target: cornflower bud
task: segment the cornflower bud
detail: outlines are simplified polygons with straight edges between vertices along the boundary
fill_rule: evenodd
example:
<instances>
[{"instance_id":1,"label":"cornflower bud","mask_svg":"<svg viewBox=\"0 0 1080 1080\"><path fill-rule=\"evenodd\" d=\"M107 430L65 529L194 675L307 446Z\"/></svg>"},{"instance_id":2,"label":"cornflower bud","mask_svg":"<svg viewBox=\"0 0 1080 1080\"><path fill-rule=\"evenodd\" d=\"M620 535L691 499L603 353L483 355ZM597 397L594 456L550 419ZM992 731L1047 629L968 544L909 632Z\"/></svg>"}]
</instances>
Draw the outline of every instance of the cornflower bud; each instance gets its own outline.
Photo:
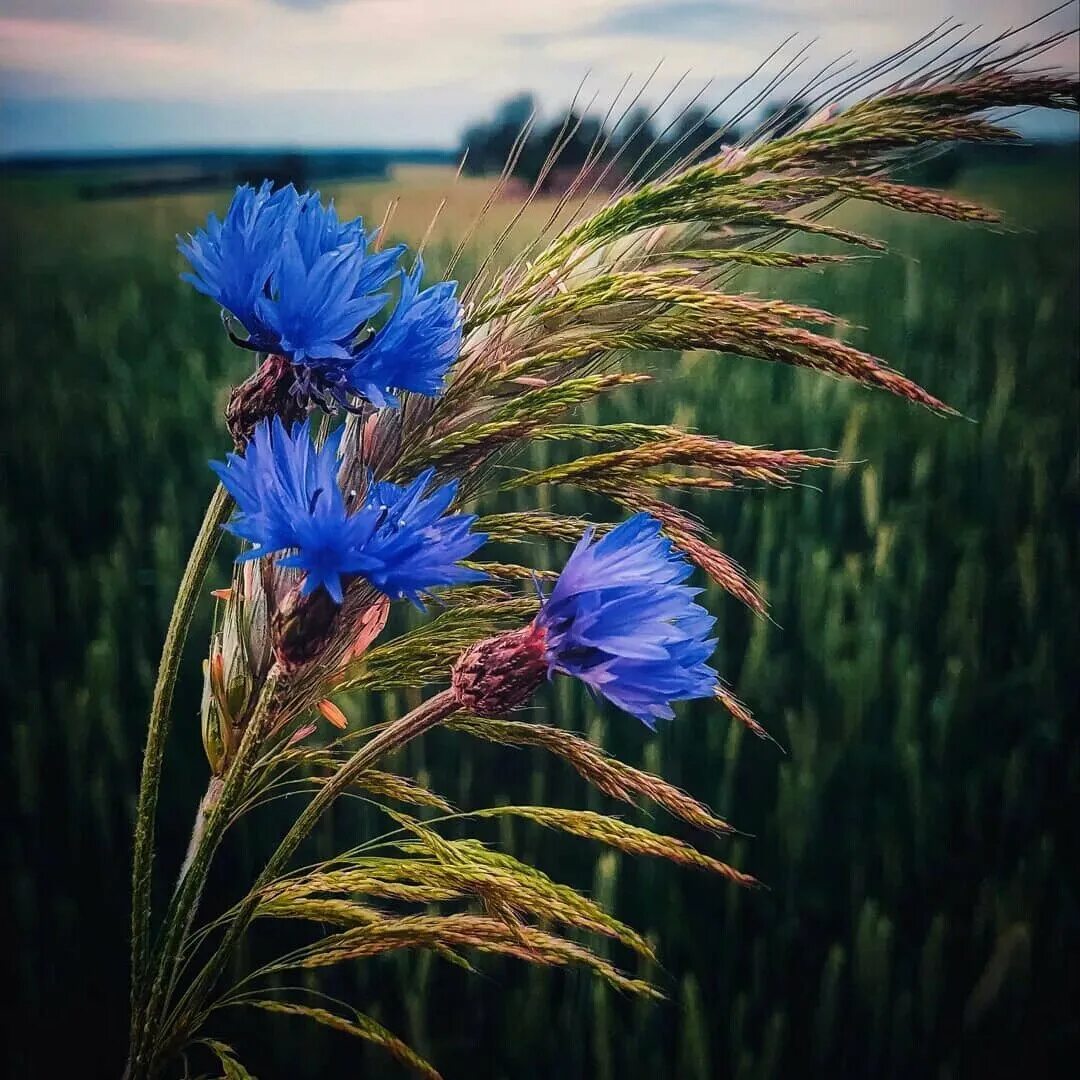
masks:
<instances>
[{"instance_id":1,"label":"cornflower bud","mask_svg":"<svg viewBox=\"0 0 1080 1080\"><path fill-rule=\"evenodd\" d=\"M333 634L340 607L324 588L305 595L302 584L298 583L290 589L271 616L271 636L275 657L284 671L293 671L309 663L320 655Z\"/></svg>"},{"instance_id":2,"label":"cornflower bud","mask_svg":"<svg viewBox=\"0 0 1080 1080\"><path fill-rule=\"evenodd\" d=\"M222 774L240 738L255 693L267 675L273 659L267 626L268 598L274 594L276 587L271 575L260 574L254 564L246 564L231 588L211 592L221 603L215 623L209 658L204 664L204 686L201 715L203 745L212 771L216 776Z\"/></svg>"}]
</instances>

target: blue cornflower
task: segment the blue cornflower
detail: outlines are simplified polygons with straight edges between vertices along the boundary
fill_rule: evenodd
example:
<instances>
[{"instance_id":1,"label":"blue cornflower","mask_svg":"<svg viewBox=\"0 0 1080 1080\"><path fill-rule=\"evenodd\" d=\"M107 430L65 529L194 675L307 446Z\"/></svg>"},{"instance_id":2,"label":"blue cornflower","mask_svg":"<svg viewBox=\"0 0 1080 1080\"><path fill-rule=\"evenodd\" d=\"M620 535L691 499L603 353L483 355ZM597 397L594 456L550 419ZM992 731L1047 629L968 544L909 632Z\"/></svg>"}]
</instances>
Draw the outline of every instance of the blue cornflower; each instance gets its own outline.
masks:
<instances>
[{"instance_id":1,"label":"blue cornflower","mask_svg":"<svg viewBox=\"0 0 1080 1080\"><path fill-rule=\"evenodd\" d=\"M486 541L486 536L470 531L476 517L467 515L445 515L457 492L456 481L435 488L425 496L434 478L434 469L427 469L406 487L383 481L370 485L365 507L378 515L379 524L365 545L364 554L368 561L362 573L371 583L388 595L407 598L420 607L420 594L435 586L447 586L485 580L486 574L457 565Z\"/></svg>"},{"instance_id":2,"label":"blue cornflower","mask_svg":"<svg viewBox=\"0 0 1080 1080\"><path fill-rule=\"evenodd\" d=\"M242 324L255 348L272 347L269 334L257 316L256 305L264 295L269 281L279 262L283 236L294 227L299 211L299 198L291 185L274 192L270 181L265 181L257 190L248 185L238 187L222 222L211 212L205 229L200 229L186 241L178 239L178 248L195 272L180 275L200 292L216 301Z\"/></svg>"},{"instance_id":3,"label":"blue cornflower","mask_svg":"<svg viewBox=\"0 0 1080 1080\"><path fill-rule=\"evenodd\" d=\"M279 261L270 279L269 295L260 297L256 303L257 320L273 342L274 351L286 356L295 364L317 369L326 362L328 367L337 368L337 362L351 359L351 342L361 325L384 306L389 297L386 293L365 294L360 284L365 271L361 244L351 243L319 254L308 265L296 234L287 234L283 237Z\"/></svg>"},{"instance_id":4,"label":"blue cornflower","mask_svg":"<svg viewBox=\"0 0 1080 1080\"><path fill-rule=\"evenodd\" d=\"M303 595L309 594L322 586L336 603L342 602L346 577L360 575L391 598L406 597L419 604L420 594L435 586L459 584L483 579L484 574L456 565L484 543L486 536L470 531L474 516L445 514L457 492L455 483L442 486L425 495L435 473L430 469L405 488L387 483L371 483L365 497L354 507L338 485L339 449L343 427L331 434L320 448L313 443L308 420L289 429L277 417L259 423L243 454L229 454L226 463L211 462L211 467L237 502L237 512L225 528L255 545L237 561L288 551L279 564L304 572Z\"/></svg>"},{"instance_id":5,"label":"blue cornflower","mask_svg":"<svg viewBox=\"0 0 1080 1080\"><path fill-rule=\"evenodd\" d=\"M391 390L407 390L434 397L441 392L446 373L457 358L461 347L463 319L462 307L456 295L456 282L443 281L420 292L419 286L423 276L423 261L418 257L410 274L402 272L401 295L393 313L348 371L348 381L376 406L395 404Z\"/></svg>"},{"instance_id":6,"label":"blue cornflower","mask_svg":"<svg viewBox=\"0 0 1080 1080\"><path fill-rule=\"evenodd\" d=\"M713 696L718 673L707 664L717 642L709 636L715 620L692 599L702 591L682 584L692 572L692 565L661 533L661 524L648 514L638 514L616 527L597 542L591 529L579 541L532 626L542 634L549 672L558 671L579 678L593 690L653 728L658 718L672 718L671 701Z\"/></svg>"},{"instance_id":7,"label":"blue cornflower","mask_svg":"<svg viewBox=\"0 0 1080 1080\"><path fill-rule=\"evenodd\" d=\"M324 209L316 192L300 196L295 224L281 236L279 259L265 292L256 305L257 317L275 343L275 350L288 357L296 364L338 376L342 361L350 361L355 351L354 340L360 327L384 307L391 294L378 291L395 275L403 244L370 256L367 248L375 234L365 232L360 219L341 224L332 204Z\"/></svg>"},{"instance_id":8,"label":"blue cornflower","mask_svg":"<svg viewBox=\"0 0 1080 1080\"><path fill-rule=\"evenodd\" d=\"M223 222L211 214L206 229L177 244L195 271L181 276L232 314L248 334L244 344L257 351L284 356L293 366L294 392L302 403L349 406L349 396L365 397L377 406L396 403L393 390L408 390L432 396L441 391L445 374L460 350L463 319L455 283L443 282L421 292L422 264L418 258L412 274L401 272L401 295L389 319L375 335L361 333L391 298L385 288L397 272L404 245L376 253L369 250L376 233L365 231L361 219L341 222L332 203L324 207L317 192L300 195L291 185L274 192L268 181L257 190L247 185L238 188Z\"/></svg>"}]
</instances>

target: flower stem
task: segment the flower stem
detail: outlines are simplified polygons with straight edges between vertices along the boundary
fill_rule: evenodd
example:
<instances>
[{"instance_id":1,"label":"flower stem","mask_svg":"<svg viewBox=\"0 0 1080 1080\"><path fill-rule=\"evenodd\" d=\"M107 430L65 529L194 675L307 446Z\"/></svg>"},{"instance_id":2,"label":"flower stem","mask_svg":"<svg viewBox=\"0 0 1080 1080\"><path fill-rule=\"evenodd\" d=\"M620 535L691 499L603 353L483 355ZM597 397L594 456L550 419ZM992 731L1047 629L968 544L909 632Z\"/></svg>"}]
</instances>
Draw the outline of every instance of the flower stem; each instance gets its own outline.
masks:
<instances>
[{"instance_id":1,"label":"flower stem","mask_svg":"<svg viewBox=\"0 0 1080 1080\"><path fill-rule=\"evenodd\" d=\"M227 518L232 506L232 499L219 484L211 499L190 553L178 590L166 633L150 710L137 808L133 848L131 936L131 1035L133 1052L142 1027L145 984L149 971L152 872L154 825L164 750L171 718L172 698L184 644L198 597L220 538L220 527Z\"/></svg>"},{"instance_id":2,"label":"flower stem","mask_svg":"<svg viewBox=\"0 0 1080 1080\"><path fill-rule=\"evenodd\" d=\"M280 875L299 846L312 830L323 813L363 770L367 769L385 754L397 749L439 724L458 711L460 707L453 692L446 690L434 696L381 731L362 747L320 789L297 819L266 865L243 902L237 909L221 942L180 1003L175 1014L177 1027L170 1042L173 1046L179 1043L194 1026L191 1022L196 1016L200 997L208 993L221 973L238 941L254 917L263 889ZM180 1012L186 1006L189 1011L186 1025Z\"/></svg>"},{"instance_id":3,"label":"flower stem","mask_svg":"<svg viewBox=\"0 0 1080 1080\"><path fill-rule=\"evenodd\" d=\"M273 668L265 681L234 758L223 779L212 780L198 810L189 851L166 916L153 982L149 990L143 1026L132 1052L136 1064L132 1077L152 1076L160 1060L156 1036L161 1030L160 1020L167 1008L181 965L183 946L191 927L213 857L222 838L263 739L281 675L279 669Z\"/></svg>"}]
</instances>

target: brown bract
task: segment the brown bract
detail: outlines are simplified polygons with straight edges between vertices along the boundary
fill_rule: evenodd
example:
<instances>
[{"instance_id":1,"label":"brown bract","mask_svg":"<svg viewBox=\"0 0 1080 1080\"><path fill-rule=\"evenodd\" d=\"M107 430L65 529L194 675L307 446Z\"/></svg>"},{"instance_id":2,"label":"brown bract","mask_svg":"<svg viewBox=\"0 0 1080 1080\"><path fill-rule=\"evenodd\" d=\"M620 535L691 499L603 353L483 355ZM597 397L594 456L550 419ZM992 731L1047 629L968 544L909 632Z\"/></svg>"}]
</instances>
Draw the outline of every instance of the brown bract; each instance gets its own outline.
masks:
<instances>
[{"instance_id":1,"label":"brown bract","mask_svg":"<svg viewBox=\"0 0 1080 1080\"><path fill-rule=\"evenodd\" d=\"M499 717L527 702L542 682L548 670L544 642L545 632L532 623L522 629L507 632L479 641L464 652L452 669L451 686L458 702L463 709L482 717Z\"/></svg>"},{"instance_id":2,"label":"brown bract","mask_svg":"<svg viewBox=\"0 0 1080 1080\"><path fill-rule=\"evenodd\" d=\"M291 364L284 356L270 355L250 377L232 390L225 411L226 424L238 452L242 452L250 440L258 423L266 418L279 417L286 426L303 419L306 410L292 392L294 378Z\"/></svg>"}]
</instances>

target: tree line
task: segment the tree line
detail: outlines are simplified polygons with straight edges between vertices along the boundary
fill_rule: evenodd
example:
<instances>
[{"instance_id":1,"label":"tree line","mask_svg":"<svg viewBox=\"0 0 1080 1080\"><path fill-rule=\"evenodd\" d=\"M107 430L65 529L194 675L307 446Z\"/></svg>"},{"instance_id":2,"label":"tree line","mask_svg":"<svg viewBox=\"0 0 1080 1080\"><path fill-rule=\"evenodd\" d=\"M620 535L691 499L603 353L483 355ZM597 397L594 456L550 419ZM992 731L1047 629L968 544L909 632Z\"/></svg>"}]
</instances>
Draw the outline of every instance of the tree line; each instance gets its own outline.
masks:
<instances>
[{"instance_id":1,"label":"tree line","mask_svg":"<svg viewBox=\"0 0 1080 1080\"><path fill-rule=\"evenodd\" d=\"M550 122L534 122L521 143L522 134L537 110L534 95L521 92L500 104L490 119L470 125L463 133L460 150L465 157L464 172L474 175L500 173L517 149L511 175L532 187L539 179L541 190L557 190L567 186L587 163L604 177L605 186L614 187L623 179L642 180L681 160L697 161L719 152L722 145L734 145L742 133L736 125L730 124L704 107L695 105L683 110L670 124L660 124L645 105L634 108L609 131L598 117L566 111ZM774 136L790 131L808 117L810 111L805 103L797 100L772 103L764 108L760 120ZM562 145L556 165L541 178L553 148Z\"/></svg>"}]
</instances>

